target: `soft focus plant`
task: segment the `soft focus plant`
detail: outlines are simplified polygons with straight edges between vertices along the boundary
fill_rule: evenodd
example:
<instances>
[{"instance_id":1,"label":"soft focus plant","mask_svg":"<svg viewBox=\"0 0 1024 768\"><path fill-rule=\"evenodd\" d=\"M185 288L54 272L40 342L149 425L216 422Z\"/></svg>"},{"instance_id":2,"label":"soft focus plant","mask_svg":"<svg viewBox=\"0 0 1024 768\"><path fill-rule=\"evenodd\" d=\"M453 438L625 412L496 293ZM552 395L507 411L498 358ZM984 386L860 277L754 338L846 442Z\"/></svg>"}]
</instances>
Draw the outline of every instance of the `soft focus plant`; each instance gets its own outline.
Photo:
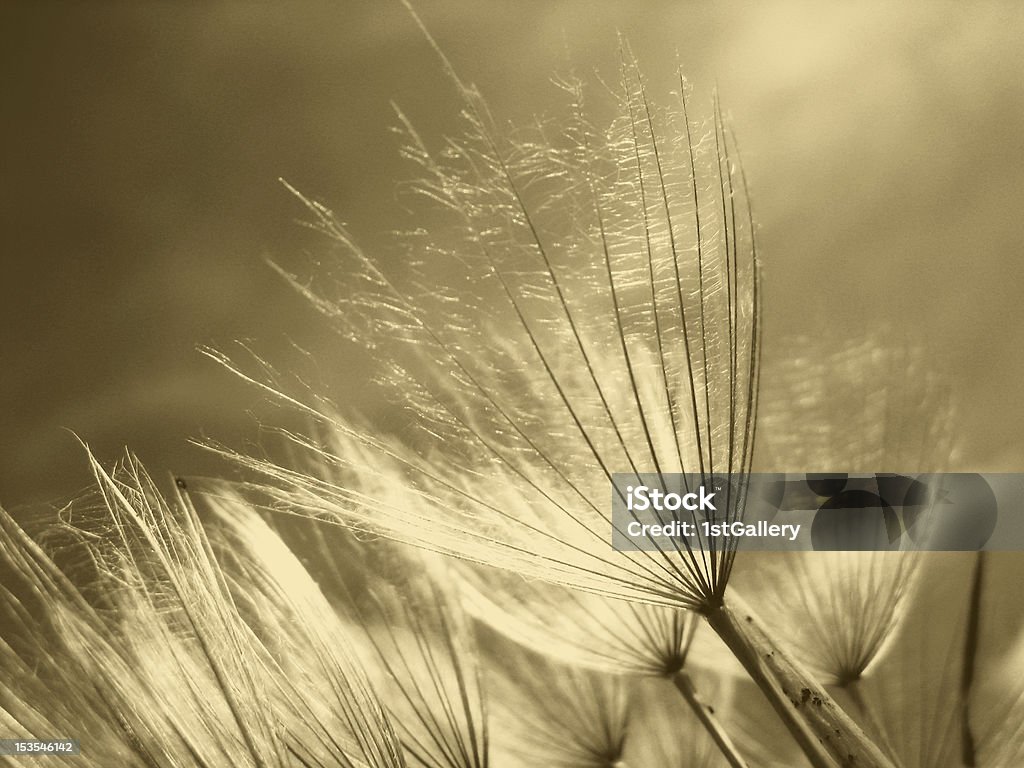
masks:
<instances>
[{"instance_id":1,"label":"soft focus plant","mask_svg":"<svg viewBox=\"0 0 1024 768\"><path fill-rule=\"evenodd\" d=\"M419 429L413 440L398 440L356 427L334 414L322 395L291 391L219 351L208 354L334 432L331 445L296 436L294 446L358 479L344 486L261 458L234 457L268 478L268 491L280 508L374 532L467 560L608 597L695 611L704 617L760 687L814 764L890 765L889 761L807 670L779 645L749 607L726 592L736 557L735 544L713 540L644 552L614 552L607 543L613 525L606 505L613 471L734 475L750 471L755 441L760 345L760 276L745 178L736 162L735 143L716 103L710 123L698 126L688 112L688 87L681 77L673 108L652 107L636 63L624 46L619 86L613 92L617 116L606 129L588 122L582 83L568 81L569 114L561 126L545 124L510 134L499 132L480 94L461 80L441 53L441 60L464 103L465 134L433 153L400 112L408 156L421 168L418 191L434 205L428 225L408 234L406 272L392 275L361 249L327 208L304 197L313 225L329 236L347 276L337 284L285 275L351 339L374 349L381 361L381 381ZM729 498L720 515L727 521L743 517L744 493Z\"/></svg>"}]
</instances>

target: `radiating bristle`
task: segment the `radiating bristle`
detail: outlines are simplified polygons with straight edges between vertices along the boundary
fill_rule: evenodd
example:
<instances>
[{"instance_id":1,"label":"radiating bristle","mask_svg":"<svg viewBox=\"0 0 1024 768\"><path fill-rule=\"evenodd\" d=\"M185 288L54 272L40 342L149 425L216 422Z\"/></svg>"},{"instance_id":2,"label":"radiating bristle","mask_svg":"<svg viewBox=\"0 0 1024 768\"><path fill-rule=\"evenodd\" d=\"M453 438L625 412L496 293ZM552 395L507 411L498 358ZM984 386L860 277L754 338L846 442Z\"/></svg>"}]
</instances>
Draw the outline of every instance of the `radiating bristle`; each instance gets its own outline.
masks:
<instances>
[{"instance_id":1,"label":"radiating bristle","mask_svg":"<svg viewBox=\"0 0 1024 768\"><path fill-rule=\"evenodd\" d=\"M918 350L895 348L885 342L886 329L879 327L836 347L805 337L789 345L800 353L766 362L761 404L765 454L772 470L805 473L812 471L915 474L945 470L952 460L951 399ZM846 551L751 555L742 562L733 587L752 600L772 606L764 618L824 681L845 685L860 678L902 619L905 597L915 578L918 553Z\"/></svg>"},{"instance_id":2,"label":"radiating bristle","mask_svg":"<svg viewBox=\"0 0 1024 768\"><path fill-rule=\"evenodd\" d=\"M729 545L709 542L699 551L612 553L605 544L612 525L606 506L612 471L731 473L749 469L753 440L757 321L757 267L742 182L736 174L734 149L718 111L706 126L696 126L688 113L685 82L670 109L652 107L632 55L624 51L616 118L606 130L589 125L582 107L583 86L569 83L571 102L565 130L522 131L509 138L496 135L477 93L458 85L466 105L467 133L437 156L402 118L411 157L420 168L419 191L436 207L436 226L413 233L408 272L391 275L360 249L326 207L303 198L316 226L329 236L354 279L333 287L290 276L292 283L356 341L384 352L379 377L414 417L416 448L353 427L315 395L286 387L216 351L208 354L335 432L329 446L299 438L298 447L359 477L359 485L344 487L257 458L243 462L273 479L281 505L375 530L401 540L590 591L679 607L699 607L724 591L735 555ZM741 515L739 497L720 513L729 519Z\"/></svg>"},{"instance_id":3,"label":"radiating bristle","mask_svg":"<svg viewBox=\"0 0 1024 768\"><path fill-rule=\"evenodd\" d=\"M647 676L671 676L688 664L729 674L731 656L717 640L704 632L694 648L694 638L700 622L698 615L677 609L620 601L557 587L543 582L515 579L495 570L461 566L457 572L465 584L464 591L467 608L475 618L514 641L567 663L615 674L635 674Z\"/></svg>"},{"instance_id":4,"label":"radiating bristle","mask_svg":"<svg viewBox=\"0 0 1024 768\"><path fill-rule=\"evenodd\" d=\"M488 764L488 721L472 629L453 590L446 565L420 551L385 541L362 541L338 526L322 526L300 518L273 519L277 530L269 540L303 554L302 574L308 573L326 599L319 607L323 622L342 622L335 629L344 633L393 724L408 762L431 768L485 768ZM231 533L225 544L224 558L232 560L237 552L252 548L239 542L251 540L250 530L267 534L266 524L236 489L218 482L205 495L205 504L221 523L228 523ZM266 573L281 575L274 563L293 561L291 554L278 554L264 545L258 549L262 559L254 573L251 567L239 575L240 599L248 602ZM272 625L268 628L272 636L289 635ZM284 655L301 660L302 652ZM315 678L306 684L316 686Z\"/></svg>"},{"instance_id":5,"label":"radiating bristle","mask_svg":"<svg viewBox=\"0 0 1024 768\"><path fill-rule=\"evenodd\" d=\"M4 690L3 709L19 733L83 739L85 764L167 766L216 765L286 766L290 765L403 766L401 749L387 719L344 640L344 631L305 572L272 531L241 506L223 515L218 535L232 534L230 547L208 536L187 496L168 502L134 457L110 474L90 457L107 514L102 536L81 528L80 540L94 566L92 592L104 597L95 607L43 551L4 516L4 559L18 578L4 593L3 609L14 621L5 630L38 647L17 652L8 641L1 646L15 670L19 657L34 668L31 678L12 678ZM41 619L28 622L27 598Z\"/></svg>"},{"instance_id":6,"label":"radiating bristle","mask_svg":"<svg viewBox=\"0 0 1024 768\"><path fill-rule=\"evenodd\" d=\"M896 330L880 322L838 341L799 336L779 344L788 354L768 357L765 362L760 407L763 470L788 472L919 473L946 471L955 464L957 443L954 428L957 405L946 381L933 366L925 351L909 340L904 346L892 341Z\"/></svg>"},{"instance_id":7,"label":"radiating bristle","mask_svg":"<svg viewBox=\"0 0 1024 768\"><path fill-rule=\"evenodd\" d=\"M548 765L564 768L610 768L619 765L635 725L631 716L627 683L613 676L597 674L575 667L560 664L492 634L485 644L489 685L491 689L496 723L501 725L495 731L495 751L502 764L511 766Z\"/></svg>"},{"instance_id":8,"label":"radiating bristle","mask_svg":"<svg viewBox=\"0 0 1024 768\"><path fill-rule=\"evenodd\" d=\"M759 268L745 183L717 98L705 127L692 121L684 80L670 109L653 108L635 61L624 45L613 121L603 129L589 123L582 84L566 83L571 102L563 126L499 133L478 91L465 85L438 51L464 106L465 132L434 153L399 112L429 222L408 237L405 270L388 270L359 247L326 206L299 195L317 228L327 236L348 279L332 285L282 273L351 340L373 349L388 396L408 414L416 434L408 440L367 430L345 418L324 394L276 381L256 355L254 365L208 349L211 357L332 433L329 440L288 435L295 448L351 477L344 483L264 458L221 452L264 477L275 508L376 533L431 550L596 595L702 613L751 675L817 767L853 757L866 765L887 766L887 760L804 667L773 639L749 608L734 609L725 596L736 559L736 538L653 541L650 550L618 551L607 545L615 526L607 504L614 472L735 476L750 471L754 451L760 356ZM746 492L728 495L709 522L743 518ZM800 711L800 690L811 691L822 706Z\"/></svg>"},{"instance_id":9,"label":"radiating bristle","mask_svg":"<svg viewBox=\"0 0 1024 768\"><path fill-rule=\"evenodd\" d=\"M919 573L893 637L861 679L848 687L851 709L893 757L897 764L911 768L937 768L951 765L1004 766L1017 765L1024 755L1019 737L1022 707L1019 680L1005 672L1021 661L1021 632L1009 644L988 629L993 618L986 610L983 590L989 553L932 553L923 554Z\"/></svg>"}]
</instances>

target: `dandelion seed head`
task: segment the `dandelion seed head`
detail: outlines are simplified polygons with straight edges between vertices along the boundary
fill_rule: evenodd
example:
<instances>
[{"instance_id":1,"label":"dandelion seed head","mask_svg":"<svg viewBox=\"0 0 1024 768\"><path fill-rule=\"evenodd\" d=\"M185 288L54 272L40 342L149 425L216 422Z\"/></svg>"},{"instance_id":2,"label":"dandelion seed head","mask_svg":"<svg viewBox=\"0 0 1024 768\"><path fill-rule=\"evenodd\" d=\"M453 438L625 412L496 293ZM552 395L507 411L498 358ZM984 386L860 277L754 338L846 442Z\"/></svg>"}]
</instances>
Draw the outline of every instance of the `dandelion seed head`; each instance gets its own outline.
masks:
<instances>
[{"instance_id":1,"label":"dandelion seed head","mask_svg":"<svg viewBox=\"0 0 1024 768\"><path fill-rule=\"evenodd\" d=\"M458 573L466 583L462 590L468 611L479 621L514 641L565 664L580 666L604 673L670 677L684 667L714 671L719 675L738 674L742 671L718 640L709 633L698 631L699 617L691 612L600 597L586 593L558 588L541 581L516 579L493 569L459 568Z\"/></svg>"},{"instance_id":2,"label":"dandelion seed head","mask_svg":"<svg viewBox=\"0 0 1024 768\"><path fill-rule=\"evenodd\" d=\"M493 693L495 720L502 727L495 731L495 754L503 763L511 766L541 764L571 768L612 768L619 765L627 743L633 733L628 691L623 681L613 676L596 674L576 667L557 664L541 655L495 637L484 646L487 650L488 683Z\"/></svg>"},{"instance_id":3,"label":"dandelion seed head","mask_svg":"<svg viewBox=\"0 0 1024 768\"><path fill-rule=\"evenodd\" d=\"M296 560L264 524L238 502L219 504L220 524L208 535L190 496L180 493L169 502L133 455L110 473L90 456L99 494L107 513L100 535L83 527L78 538L92 588L83 592L46 552L3 514L0 553L28 594L34 595L38 620L31 620L23 598L4 588L0 608L37 646L31 655L20 656L3 640L0 652L13 669L33 670L0 690L0 705L16 731L48 739L59 733L81 733L84 725L96 725L88 751L97 764L148 765L230 764L258 767L291 765L295 759L347 766L404 766L403 755L386 716L344 641L345 632ZM90 524L95 515L69 516L63 526ZM89 594L103 597L94 605Z\"/></svg>"},{"instance_id":4,"label":"dandelion seed head","mask_svg":"<svg viewBox=\"0 0 1024 768\"><path fill-rule=\"evenodd\" d=\"M465 102L465 132L435 153L399 112L409 156L421 173L414 190L435 212L407 244L411 256L405 273L386 274L323 205L301 198L353 278L333 287L290 281L350 338L384 352L380 380L419 430L408 444L353 427L310 393L284 393L264 376L217 352L214 357L336 433L329 447L301 440L297 444L360 478L344 488L258 459L241 461L275 480L279 505L572 588L679 608L697 608L721 598L735 554L730 546L705 551L613 552L607 545L611 524L607 502L612 471L738 473L749 469L754 445L758 327L757 266L751 219L732 137L716 105L712 120L700 125L689 115L685 87L672 108L653 107L632 55L624 50L615 119L606 129L591 125L582 106L583 85L571 84L568 113L560 124L540 122L526 129L500 134L479 95L451 76ZM724 514L740 517L738 501Z\"/></svg>"}]
</instances>

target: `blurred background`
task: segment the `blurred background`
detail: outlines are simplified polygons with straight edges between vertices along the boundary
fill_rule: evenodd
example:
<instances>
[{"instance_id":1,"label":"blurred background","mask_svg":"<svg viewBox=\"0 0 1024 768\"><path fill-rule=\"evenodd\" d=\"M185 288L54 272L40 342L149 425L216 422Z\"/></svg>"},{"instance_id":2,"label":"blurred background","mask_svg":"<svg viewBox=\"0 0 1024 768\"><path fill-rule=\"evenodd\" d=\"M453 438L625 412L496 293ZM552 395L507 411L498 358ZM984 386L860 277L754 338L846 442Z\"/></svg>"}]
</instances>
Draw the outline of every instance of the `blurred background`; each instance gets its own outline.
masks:
<instances>
[{"instance_id":1,"label":"blurred background","mask_svg":"<svg viewBox=\"0 0 1024 768\"><path fill-rule=\"evenodd\" d=\"M90 481L83 453L67 429L76 432L106 461L128 444L153 470L187 474L223 471L187 438L205 435L239 447L253 440L261 396L199 354L195 346L247 339L270 360L294 341L321 354L348 404L380 420L383 405L361 375L362 353L325 332L325 325L264 263L268 257L288 264L322 246L295 222L305 212L276 180L281 177L334 209L368 250L384 250L403 215L395 187L415 171L399 157L391 101L398 103L432 146L459 128L457 98L425 40L398 0L299 1L293 3L7 2L0 8L0 59L3 73L0 300L0 502L9 506L75 491ZM1024 471L1020 449L1024 263L1024 8L1017 3L893 4L731 3L419 0L417 8L464 78L480 85L499 121L522 122L557 109L564 99L550 79L561 70L616 78L618 31L630 39L656 99L669 97L677 58L705 105L716 82L738 135L751 184L765 268L766 358L785 358L801 333L830 345L884 321L894 344L914 344L948 375L961 402L957 430L966 471Z\"/></svg>"}]
</instances>

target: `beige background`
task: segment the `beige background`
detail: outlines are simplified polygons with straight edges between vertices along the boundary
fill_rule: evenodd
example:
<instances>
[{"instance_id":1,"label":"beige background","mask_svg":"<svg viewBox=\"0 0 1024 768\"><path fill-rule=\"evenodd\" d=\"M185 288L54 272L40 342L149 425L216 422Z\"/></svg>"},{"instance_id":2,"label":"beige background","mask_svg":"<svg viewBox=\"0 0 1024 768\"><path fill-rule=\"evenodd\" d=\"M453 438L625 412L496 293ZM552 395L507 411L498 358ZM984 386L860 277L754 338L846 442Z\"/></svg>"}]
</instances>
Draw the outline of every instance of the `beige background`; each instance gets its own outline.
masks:
<instances>
[{"instance_id":1,"label":"beige background","mask_svg":"<svg viewBox=\"0 0 1024 768\"><path fill-rule=\"evenodd\" d=\"M279 175L334 207L369 248L382 246L395 219L395 183L413 172L397 156L389 100L397 101L431 141L458 128L455 97L424 40L398 2L225 3L14 3L0 9L3 90L0 303L0 502L10 505L72 491L89 481L80 449L62 427L75 430L106 460L127 443L154 469L191 473L216 469L186 438L204 434L235 444L254 438L252 415L261 398L196 353L194 345L250 338L271 357L290 339L330 351L331 373L351 403L379 416L380 403L360 379L360 354L327 334L308 309L263 265L265 255L286 261L317 245L293 220L302 211L275 181ZM668 93L676 54L704 99L716 80L744 148L766 264L766 354L787 355L790 337L803 333L834 341L882 319L890 324L894 341L918 344L950 375L963 402L958 430L969 469L1024 471L1020 450L1024 262L1024 12L1017 3L844 4L786 3L483 2L422 0L419 10L461 72L482 87L498 117L515 121L552 109L561 99L549 78L571 58L578 71L615 75L617 29L629 36L657 95Z\"/></svg>"}]
</instances>

